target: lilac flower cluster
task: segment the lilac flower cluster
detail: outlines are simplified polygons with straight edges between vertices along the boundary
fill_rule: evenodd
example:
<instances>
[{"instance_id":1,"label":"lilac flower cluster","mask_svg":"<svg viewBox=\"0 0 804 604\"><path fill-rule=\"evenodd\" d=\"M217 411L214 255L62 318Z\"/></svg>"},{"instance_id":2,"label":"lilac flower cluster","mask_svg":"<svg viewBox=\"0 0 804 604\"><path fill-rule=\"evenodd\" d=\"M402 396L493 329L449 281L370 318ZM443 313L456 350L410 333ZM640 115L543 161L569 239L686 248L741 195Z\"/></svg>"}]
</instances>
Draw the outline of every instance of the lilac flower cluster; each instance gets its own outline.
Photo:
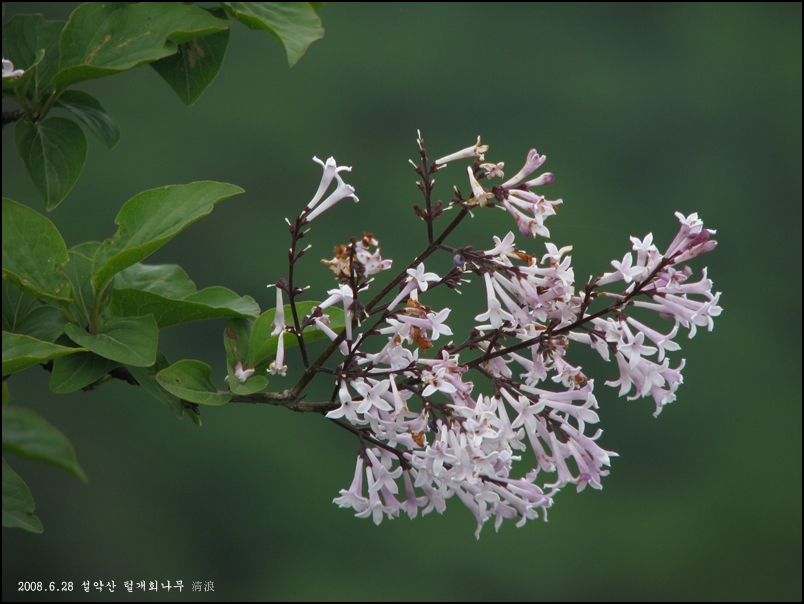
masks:
<instances>
[{"instance_id":1,"label":"lilac flower cluster","mask_svg":"<svg viewBox=\"0 0 804 604\"><path fill-rule=\"evenodd\" d=\"M606 383L631 399L650 396L655 402L657 414L676 397L684 361L672 368L668 354L680 349L674 339L682 327L692 338L699 326L712 330L713 318L722 312L705 270L697 282L684 262L713 249L716 243L697 215L677 215L681 225L677 237L660 253L649 234L643 239L631 238L632 251L611 264L614 270L576 290L569 248L546 243L541 257L516 246L514 233L493 238L493 246L484 251L446 246L444 239L465 216L479 207L499 207L512 215L522 235L548 237L544 222L562 201L549 201L530 189L554 182L553 174L532 175L546 160L532 149L521 171L502 184L484 187L481 183L504 177L502 164L483 163L488 147L480 143L430 163L419 138L421 165L415 165L427 207L415 210L428 223L429 246L377 296L365 305L359 302L378 272L391 269L391 261L382 259L377 241L371 234L336 249L336 257L326 261L341 283L319 307L342 305L346 316L344 333L332 331L319 311L311 320L328 335L344 358L332 372L337 382L328 417L355 433L361 441L353 482L333 502L379 524L385 518L444 510L448 499L456 495L478 520L477 533L492 518L497 529L505 518L518 519L517 526L545 514L563 485L600 487L614 453L601 448L593 380L567 359L571 343L591 345L605 361L616 360L620 378ZM425 293L439 285L455 289L473 273L485 284L485 308L475 318L476 326L463 342L447 341L454 333L447 323L452 310L433 308L424 302ZM459 191L446 209L431 200L435 172L458 160L473 159L468 174L472 196L464 200ZM426 271L424 259L437 250L452 254L454 266L445 276ZM636 307L655 311L669 326L658 331L634 317ZM333 159L325 165L325 179L339 178L334 196L354 196L354 190L342 183ZM455 208L459 214L438 238L432 225L446 210ZM513 468L529 444L535 454L537 466L526 472ZM472 378L487 381L486 392L477 392ZM620 282L624 288L613 293L601 288Z\"/></svg>"}]
</instances>

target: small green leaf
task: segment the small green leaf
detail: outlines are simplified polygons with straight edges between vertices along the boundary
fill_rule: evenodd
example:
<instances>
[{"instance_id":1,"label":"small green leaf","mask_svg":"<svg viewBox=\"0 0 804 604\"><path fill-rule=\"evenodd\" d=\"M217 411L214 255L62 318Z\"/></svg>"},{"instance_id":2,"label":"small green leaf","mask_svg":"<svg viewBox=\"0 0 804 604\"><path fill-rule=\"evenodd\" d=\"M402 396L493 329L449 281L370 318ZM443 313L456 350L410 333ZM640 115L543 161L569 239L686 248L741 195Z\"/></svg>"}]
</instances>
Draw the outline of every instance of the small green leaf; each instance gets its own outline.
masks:
<instances>
[{"instance_id":1,"label":"small green leaf","mask_svg":"<svg viewBox=\"0 0 804 604\"><path fill-rule=\"evenodd\" d=\"M247 360L249 344L249 336L254 321L243 319L233 319L228 322L224 332L224 347L226 352L229 388L233 393L245 395L260 391L267 387L268 381L263 374L255 374L248 377L245 382L241 382L236 373L236 367L238 362L243 370L252 369L247 364Z\"/></svg>"},{"instance_id":2,"label":"small green leaf","mask_svg":"<svg viewBox=\"0 0 804 604\"><path fill-rule=\"evenodd\" d=\"M2 331L15 332L17 325L20 321L31 309L36 299L26 294L16 287L10 284L8 280L2 279Z\"/></svg>"},{"instance_id":3,"label":"small green leaf","mask_svg":"<svg viewBox=\"0 0 804 604\"><path fill-rule=\"evenodd\" d=\"M95 294L92 278L93 259L101 243L97 242L86 242L69 249L70 260L66 267L65 272L72 285L72 291L73 309L76 315L81 322L81 326L85 327L88 325Z\"/></svg>"},{"instance_id":4,"label":"small green leaf","mask_svg":"<svg viewBox=\"0 0 804 604\"><path fill-rule=\"evenodd\" d=\"M230 388L233 393L240 395L248 395L265 390L269 383L267 378L261 373L250 376L244 383L240 383L238 379L230 377Z\"/></svg>"},{"instance_id":5,"label":"small green leaf","mask_svg":"<svg viewBox=\"0 0 804 604\"><path fill-rule=\"evenodd\" d=\"M164 404L180 419L183 417L185 409L180 399L166 390L157 381L156 374L170 365L165 355L157 350L157 358L156 362L153 366L145 368L132 366L127 367L143 390L157 400Z\"/></svg>"},{"instance_id":6,"label":"small green leaf","mask_svg":"<svg viewBox=\"0 0 804 604\"><path fill-rule=\"evenodd\" d=\"M94 353L117 362L140 367L149 367L155 363L158 337L158 327L152 315L114 319L101 326L95 334L91 334L77 326L72 324L67 325L65 332L70 339Z\"/></svg>"},{"instance_id":7,"label":"small green leaf","mask_svg":"<svg viewBox=\"0 0 804 604\"><path fill-rule=\"evenodd\" d=\"M172 55L151 63L151 67L163 78L178 95L185 105L190 106L195 103L203 92L215 79L222 65L229 41L230 29L197 38L179 45L178 52ZM218 18L225 19L225 12L220 9L206 9Z\"/></svg>"},{"instance_id":8,"label":"small green leaf","mask_svg":"<svg viewBox=\"0 0 804 604\"><path fill-rule=\"evenodd\" d=\"M248 377L246 381L241 383L235 372L235 368L238 362L244 370L252 369L248 364L249 337L254 321L243 319L233 319L228 322L224 332L224 347L226 351L229 387L232 392L241 395L251 394L265 389L268 385L268 379L261 373L257 373Z\"/></svg>"},{"instance_id":9,"label":"small green leaf","mask_svg":"<svg viewBox=\"0 0 804 604\"><path fill-rule=\"evenodd\" d=\"M181 399L197 404L215 406L223 405L231 399L231 395L227 393L218 393L211 380L211 368L205 363L195 360L182 360L157 373L157 379L164 388Z\"/></svg>"},{"instance_id":10,"label":"small green leaf","mask_svg":"<svg viewBox=\"0 0 804 604\"><path fill-rule=\"evenodd\" d=\"M3 449L19 455L47 463L66 470L86 482L87 477L77 461L74 449L66 436L36 413L26 409L15 407L4 407L2 415L2 431Z\"/></svg>"},{"instance_id":11,"label":"small green leaf","mask_svg":"<svg viewBox=\"0 0 804 604\"><path fill-rule=\"evenodd\" d=\"M217 19L207 11L188 3L87 3L80 6L73 12L61 36L61 50L60 71L53 77L52 84L60 91L78 82L104 77L148 63L173 54L177 51L177 45L193 39L229 29L230 21Z\"/></svg>"},{"instance_id":12,"label":"small green leaf","mask_svg":"<svg viewBox=\"0 0 804 604\"><path fill-rule=\"evenodd\" d=\"M248 359L248 367L262 368L263 362L276 354L279 335L271 335L274 328L273 323L275 315L275 309L271 309L262 314L255 322L250 337ZM344 315L341 309L330 307L323 312L329 317L329 326L335 333L344 327ZM306 343L312 342L326 337L325 333L311 325L303 333L303 338ZM303 317L311 314L313 310L320 302L311 302L296 303L300 321L303 321ZM291 334L285 333L284 338L285 349L298 345L298 339ZM290 305L285 305L284 310L287 323L292 323L292 317Z\"/></svg>"},{"instance_id":13,"label":"small green leaf","mask_svg":"<svg viewBox=\"0 0 804 604\"><path fill-rule=\"evenodd\" d=\"M186 412L193 422L197 427L202 427L202 421L199 414L192 409L187 408Z\"/></svg>"},{"instance_id":14,"label":"small green leaf","mask_svg":"<svg viewBox=\"0 0 804 604\"><path fill-rule=\"evenodd\" d=\"M32 296L64 302L69 302L71 293L70 283L64 273L64 267L69 258L63 239L53 223L37 212L12 200L4 198L2 202L2 266L3 276L20 289Z\"/></svg>"},{"instance_id":15,"label":"small green leaf","mask_svg":"<svg viewBox=\"0 0 804 604\"><path fill-rule=\"evenodd\" d=\"M186 297L183 301L205 305L214 308L227 308L242 315L253 317L257 317L260 313L259 307L252 297L246 296L241 297L225 287L217 286L213 286L197 292Z\"/></svg>"},{"instance_id":16,"label":"small green leaf","mask_svg":"<svg viewBox=\"0 0 804 604\"><path fill-rule=\"evenodd\" d=\"M42 523L33 513L35 506L30 491L24 482L8 465L3 457L2 464L2 526L7 527L18 527L36 533L43 533Z\"/></svg>"},{"instance_id":17,"label":"small green leaf","mask_svg":"<svg viewBox=\"0 0 804 604\"><path fill-rule=\"evenodd\" d=\"M21 371L34 365L45 363L52 359L81 352L84 348L71 348L36 339L31 336L2 332L2 375L4 376Z\"/></svg>"},{"instance_id":18,"label":"small green leaf","mask_svg":"<svg viewBox=\"0 0 804 604\"><path fill-rule=\"evenodd\" d=\"M326 3L327 2L308 2L313 9L313 10L317 12L321 10Z\"/></svg>"},{"instance_id":19,"label":"small green leaf","mask_svg":"<svg viewBox=\"0 0 804 604\"><path fill-rule=\"evenodd\" d=\"M58 308L47 305L34 308L19 321L14 333L25 335L47 342L53 342L64 333L65 328L69 321L65 314Z\"/></svg>"},{"instance_id":20,"label":"small green leaf","mask_svg":"<svg viewBox=\"0 0 804 604\"><path fill-rule=\"evenodd\" d=\"M2 384L2 405L4 406L8 403L10 399L10 395L7 381L3 381Z\"/></svg>"},{"instance_id":21,"label":"small green leaf","mask_svg":"<svg viewBox=\"0 0 804 604\"><path fill-rule=\"evenodd\" d=\"M227 361L230 366L234 366L237 362L246 363L249 346L249 337L252 327L253 321L245 319L233 319L228 321L224 333L224 345L227 357Z\"/></svg>"},{"instance_id":22,"label":"small green leaf","mask_svg":"<svg viewBox=\"0 0 804 604\"><path fill-rule=\"evenodd\" d=\"M31 83L35 81L36 68L43 59L46 53L45 49L40 49L37 54L33 63L25 69L25 73L19 76L9 77L3 77L2 82L2 88L4 96L17 99L24 107L28 106L33 99L28 99L26 96L30 88ZM15 64L15 70L19 68Z\"/></svg>"},{"instance_id":23,"label":"small green leaf","mask_svg":"<svg viewBox=\"0 0 804 604\"><path fill-rule=\"evenodd\" d=\"M59 97L56 106L66 109L75 115L89 130L95 136L109 149L114 148L120 139L121 133L118 124L106 111L98 99L86 91L75 89L71 89L63 92Z\"/></svg>"},{"instance_id":24,"label":"small green leaf","mask_svg":"<svg viewBox=\"0 0 804 604\"><path fill-rule=\"evenodd\" d=\"M117 317L142 316L148 314L153 315L160 329L179 324L217 318L240 317L255 317L259 315L259 307L250 296L241 297L226 288L215 286L193 294L182 300L175 300L137 289L112 290L110 309L113 315Z\"/></svg>"},{"instance_id":25,"label":"small green leaf","mask_svg":"<svg viewBox=\"0 0 804 604\"><path fill-rule=\"evenodd\" d=\"M54 393L65 394L76 391L96 382L110 371L121 365L116 362L89 352L78 352L78 353L63 357L54 359L49 387Z\"/></svg>"},{"instance_id":26,"label":"small green leaf","mask_svg":"<svg viewBox=\"0 0 804 604\"><path fill-rule=\"evenodd\" d=\"M87 140L81 128L74 121L64 118L56 117L42 120L32 124L23 119L17 122L15 133L15 139L17 150L30 176L41 195L48 210L54 209L67 195L79 177L87 155Z\"/></svg>"},{"instance_id":27,"label":"small green leaf","mask_svg":"<svg viewBox=\"0 0 804 604\"><path fill-rule=\"evenodd\" d=\"M114 221L119 225L117 234L103 243L95 258L93 283L97 292L102 292L115 274L150 255L195 221L209 214L217 203L243 192L241 188L229 184L206 181L183 185L169 186L144 192L126 202Z\"/></svg>"},{"instance_id":28,"label":"small green leaf","mask_svg":"<svg viewBox=\"0 0 804 604\"><path fill-rule=\"evenodd\" d=\"M321 22L315 11L309 3L301 2L221 2L222 6L226 9L228 13L251 29L266 30L273 34L285 48L287 54L289 66L293 66L303 55L311 44L324 36L324 31L321 26Z\"/></svg>"},{"instance_id":29,"label":"small green leaf","mask_svg":"<svg viewBox=\"0 0 804 604\"><path fill-rule=\"evenodd\" d=\"M58 70L60 50L59 45L60 37L65 21L46 21L42 15L37 15L16 15L3 26L3 44L5 57L13 62L16 68L26 69L26 73L14 85L15 97L33 114L42 110L54 91L49 81Z\"/></svg>"},{"instance_id":30,"label":"small green leaf","mask_svg":"<svg viewBox=\"0 0 804 604\"><path fill-rule=\"evenodd\" d=\"M176 264L150 265L138 263L122 271L115 276L114 289L121 289L132 288L152 293L169 299L181 299L196 292L196 286L189 278L183 268Z\"/></svg>"}]
</instances>

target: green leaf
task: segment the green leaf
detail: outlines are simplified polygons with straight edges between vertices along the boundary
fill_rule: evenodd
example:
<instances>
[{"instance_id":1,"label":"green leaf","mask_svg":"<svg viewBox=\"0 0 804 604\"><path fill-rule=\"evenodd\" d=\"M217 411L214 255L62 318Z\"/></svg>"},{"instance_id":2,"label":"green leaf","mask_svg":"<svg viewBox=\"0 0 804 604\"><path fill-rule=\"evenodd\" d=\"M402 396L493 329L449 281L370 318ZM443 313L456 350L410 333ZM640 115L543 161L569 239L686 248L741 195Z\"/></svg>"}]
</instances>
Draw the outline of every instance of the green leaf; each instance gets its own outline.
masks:
<instances>
[{"instance_id":1,"label":"green leaf","mask_svg":"<svg viewBox=\"0 0 804 604\"><path fill-rule=\"evenodd\" d=\"M10 399L10 395L7 381L3 381L2 384L2 404L4 407L8 403Z\"/></svg>"},{"instance_id":2,"label":"green leaf","mask_svg":"<svg viewBox=\"0 0 804 604\"><path fill-rule=\"evenodd\" d=\"M276 354L279 335L272 336L275 308L262 314L255 322L250 336L247 366L261 369L266 359L271 358ZM336 332L344 326L344 316L343 311L337 308L329 307L324 312L330 319L329 327ZM312 342L327 337L323 331L311 326L304 330L303 338L306 343ZM296 304L300 320L303 321L303 317L312 314L312 310L321 303L309 301ZM285 333L284 338L285 349L298 345L298 339L291 334ZM285 305L284 309L286 322L292 323L291 305Z\"/></svg>"},{"instance_id":3,"label":"green leaf","mask_svg":"<svg viewBox=\"0 0 804 604\"><path fill-rule=\"evenodd\" d=\"M59 45L60 37L65 21L47 21L41 15L16 15L3 26L3 44L5 57L13 62L16 68L26 69L26 73L14 84L15 97L33 114L42 110L54 91L49 81L58 70L59 56L60 52Z\"/></svg>"},{"instance_id":4,"label":"green leaf","mask_svg":"<svg viewBox=\"0 0 804 604\"><path fill-rule=\"evenodd\" d=\"M175 300L146 291L135 289L112 290L110 309L114 316L123 317L153 315L160 330L178 324L217 318L240 317L255 317L259 315L259 308L255 301L249 296L240 297L235 293L225 288L216 286L194 293L182 300Z\"/></svg>"},{"instance_id":5,"label":"green leaf","mask_svg":"<svg viewBox=\"0 0 804 604\"><path fill-rule=\"evenodd\" d=\"M213 286L187 296L183 301L188 302L202 304L215 308L228 308L245 316L256 317L260 314L260 309L254 299L249 296L240 297L229 289L221 286Z\"/></svg>"},{"instance_id":6,"label":"green leaf","mask_svg":"<svg viewBox=\"0 0 804 604\"><path fill-rule=\"evenodd\" d=\"M71 348L44 341L25 335L2 332L2 375L4 376L21 371L34 365L45 363L52 359L81 352L84 348Z\"/></svg>"},{"instance_id":7,"label":"green leaf","mask_svg":"<svg viewBox=\"0 0 804 604\"><path fill-rule=\"evenodd\" d=\"M36 533L43 533L42 523L33 513L35 506L30 491L24 482L8 465L3 458L2 473L2 526L7 527L18 527Z\"/></svg>"},{"instance_id":8,"label":"green leaf","mask_svg":"<svg viewBox=\"0 0 804 604\"><path fill-rule=\"evenodd\" d=\"M65 332L70 339L94 353L117 362L140 367L149 367L155 363L158 337L158 327L152 315L114 319L101 326L94 335L75 325L71 324L67 325Z\"/></svg>"},{"instance_id":9,"label":"green leaf","mask_svg":"<svg viewBox=\"0 0 804 604\"><path fill-rule=\"evenodd\" d=\"M261 373L256 373L248 377L246 381L241 383L235 372L236 365L240 363L242 369L252 369L247 364L249 344L249 336L254 321L242 319L233 319L228 322L224 332L224 346L226 351L229 387L232 392L242 395L251 394L265 389L268 384L267 378Z\"/></svg>"},{"instance_id":10,"label":"green leaf","mask_svg":"<svg viewBox=\"0 0 804 604\"><path fill-rule=\"evenodd\" d=\"M120 139L121 132L117 123L106 111L98 99L86 91L75 89L63 91L55 105L73 113L89 130L97 138L109 149L114 148Z\"/></svg>"},{"instance_id":11,"label":"green leaf","mask_svg":"<svg viewBox=\"0 0 804 604\"><path fill-rule=\"evenodd\" d=\"M243 192L241 188L229 184L206 181L160 188L141 193L125 203L114 221L120 226L115 236L105 241L95 257L93 282L97 292L102 292L115 274L150 255L195 221L209 214L217 203Z\"/></svg>"},{"instance_id":12,"label":"green leaf","mask_svg":"<svg viewBox=\"0 0 804 604\"><path fill-rule=\"evenodd\" d=\"M97 242L87 242L69 249L70 260L66 267L65 272L72 285L72 292L73 308L82 326L86 327L89 323L89 319L93 303L95 292L92 280L93 259L101 244Z\"/></svg>"},{"instance_id":13,"label":"green leaf","mask_svg":"<svg viewBox=\"0 0 804 604\"><path fill-rule=\"evenodd\" d=\"M317 12L321 10L326 3L327 2L308 2L313 9L313 10Z\"/></svg>"},{"instance_id":14,"label":"green leaf","mask_svg":"<svg viewBox=\"0 0 804 604\"><path fill-rule=\"evenodd\" d=\"M233 366L238 362L244 363L247 361L249 342L249 336L253 322L246 319L233 319L228 321L224 333L224 345L228 364Z\"/></svg>"},{"instance_id":15,"label":"green leaf","mask_svg":"<svg viewBox=\"0 0 804 604\"><path fill-rule=\"evenodd\" d=\"M157 350L157 359L155 364L150 367L145 368L132 366L127 367L143 390L157 400L164 404L180 419L183 417L185 409L180 399L166 390L157 381L156 374L170 365L165 355Z\"/></svg>"},{"instance_id":16,"label":"green leaf","mask_svg":"<svg viewBox=\"0 0 804 604\"><path fill-rule=\"evenodd\" d=\"M261 373L256 373L250 376L244 383L240 383L238 379L234 378L230 378L230 388L235 394L242 395L248 395L265 390L269 383L268 379Z\"/></svg>"},{"instance_id":17,"label":"green leaf","mask_svg":"<svg viewBox=\"0 0 804 604\"><path fill-rule=\"evenodd\" d=\"M20 320L15 329L15 333L26 335L47 342L53 342L64 333L65 328L69 321L64 312L57 308L49 305L43 305L35 308L28 313Z\"/></svg>"},{"instance_id":18,"label":"green leaf","mask_svg":"<svg viewBox=\"0 0 804 604\"><path fill-rule=\"evenodd\" d=\"M48 210L54 209L67 195L79 177L85 161L87 152L87 140L81 128L74 121L64 118L56 117L42 120L32 124L23 119L17 122L15 133L16 148L30 176L43 199Z\"/></svg>"},{"instance_id":19,"label":"green leaf","mask_svg":"<svg viewBox=\"0 0 804 604\"><path fill-rule=\"evenodd\" d=\"M194 284L179 265L146 265L138 263L116 275L109 308L115 317L153 315L160 329L173 325L195 321L234 317L255 317L259 315L259 307L250 296L241 297L226 288L215 286L196 293Z\"/></svg>"},{"instance_id":20,"label":"green leaf","mask_svg":"<svg viewBox=\"0 0 804 604\"><path fill-rule=\"evenodd\" d=\"M73 12L61 36L61 50L60 71L53 77L52 84L60 91L78 82L104 77L157 60L175 53L178 45L199 37L223 31L230 27L230 21L217 19L205 10L189 4L147 2L143 3L87 3L80 6Z\"/></svg>"},{"instance_id":21,"label":"green leaf","mask_svg":"<svg viewBox=\"0 0 804 604\"><path fill-rule=\"evenodd\" d=\"M49 386L52 391L58 394L65 394L76 391L96 382L110 371L120 366L121 364L90 352L80 352L67 356L54 359L52 372Z\"/></svg>"},{"instance_id":22,"label":"green leaf","mask_svg":"<svg viewBox=\"0 0 804 604\"><path fill-rule=\"evenodd\" d=\"M25 71L22 75L18 76L2 78L2 88L4 96L17 99L24 107L30 106L32 99L27 99L26 96L31 84L34 80L36 69L35 69L44 58L45 54L45 50L40 48L33 62ZM15 70L19 68L15 64Z\"/></svg>"},{"instance_id":23,"label":"green leaf","mask_svg":"<svg viewBox=\"0 0 804 604\"><path fill-rule=\"evenodd\" d=\"M293 67L313 42L323 37L324 33L320 20L315 11L309 3L301 2L221 2L222 6L226 9L228 13L251 29L266 30L273 34L285 48L287 54L289 66Z\"/></svg>"},{"instance_id":24,"label":"green leaf","mask_svg":"<svg viewBox=\"0 0 804 604\"><path fill-rule=\"evenodd\" d=\"M32 411L16 407L4 407L2 415L2 431L3 449L19 455L47 463L66 470L86 482L88 478L77 461L74 449L66 436L40 416Z\"/></svg>"},{"instance_id":25,"label":"green leaf","mask_svg":"<svg viewBox=\"0 0 804 604\"><path fill-rule=\"evenodd\" d=\"M172 55L151 63L151 67L159 74L178 95L185 105L190 106L196 102L203 92L215 79L222 65L229 41L230 29L201 37L179 45L178 52ZM225 20L225 12L220 9L207 9L215 16Z\"/></svg>"},{"instance_id":26,"label":"green leaf","mask_svg":"<svg viewBox=\"0 0 804 604\"><path fill-rule=\"evenodd\" d=\"M4 198L2 202L2 266L3 276L20 289L32 296L69 303L71 291L70 283L64 274L64 267L69 258L63 239L53 223L37 212L21 204Z\"/></svg>"},{"instance_id":27,"label":"green leaf","mask_svg":"<svg viewBox=\"0 0 804 604\"><path fill-rule=\"evenodd\" d=\"M201 427L202 425L202 421L200 417L199 413L197 413L192 409L186 409L187 414L191 419L196 426Z\"/></svg>"},{"instance_id":28,"label":"green leaf","mask_svg":"<svg viewBox=\"0 0 804 604\"><path fill-rule=\"evenodd\" d=\"M114 289L123 289L132 288L152 293L169 299L181 299L196 292L196 286L189 278L183 268L176 264L154 265L149 265L138 263L122 271L115 276Z\"/></svg>"},{"instance_id":29,"label":"green leaf","mask_svg":"<svg viewBox=\"0 0 804 604\"><path fill-rule=\"evenodd\" d=\"M5 279L2 280L2 331L16 332L16 326L24 316L28 313L36 299L26 294L16 287L12 285Z\"/></svg>"},{"instance_id":30,"label":"green leaf","mask_svg":"<svg viewBox=\"0 0 804 604\"><path fill-rule=\"evenodd\" d=\"M211 380L211 368L205 363L195 360L182 360L158 372L157 377L158 382L168 391L186 401L203 405L219 406L225 404L231 399L231 395L227 393L218 393Z\"/></svg>"}]
</instances>

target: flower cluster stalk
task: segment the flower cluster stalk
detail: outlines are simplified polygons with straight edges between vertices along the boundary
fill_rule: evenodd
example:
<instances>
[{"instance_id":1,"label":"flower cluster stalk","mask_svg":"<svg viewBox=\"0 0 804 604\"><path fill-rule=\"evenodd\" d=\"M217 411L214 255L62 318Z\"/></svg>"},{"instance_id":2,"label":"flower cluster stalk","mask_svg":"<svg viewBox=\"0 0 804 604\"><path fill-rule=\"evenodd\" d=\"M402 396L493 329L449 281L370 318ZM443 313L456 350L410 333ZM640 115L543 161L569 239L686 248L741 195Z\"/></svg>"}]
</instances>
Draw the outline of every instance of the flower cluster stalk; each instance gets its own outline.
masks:
<instances>
[{"instance_id":1,"label":"flower cluster stalk","mask_svg":"<svg viewBox=\"0 0 804 604\"><path fill-rule=\"evenodd\" d=\"M298 245L317 216L345 197L355 197L353 188L343 182L334 159L321 163L325 173L313 199L291 226L289 279L276 283L288 296L305 372L294 387L283 392L234 397L232 401L277 403L299 411L319 412L358 437L358 456L353 483L334 502L378 523L403 512L411 517L445 509L446 501L454 496L470 509L478 521L477 535L490 518L497 529L506 518L517 519L517 526L546 513L558 491L565 486L600 488L614 454L598 445L602 430L588 431L599 422L593 379L569 361L568 350L582 344L593 347L604 361L616 361L620 378L605 382L629 398L652 397L656 406L655 415L676 398L684 359L673 369L668 356L681 348L674 339L682 328L694 337L698 326L712 330L713 319L722 312L705 270L697 282L685 262L715 248L714 231L705 229L696 214L678 216L680 231L663 253L653 243L653 237L631 238L632 249L606 273L576 291L569 247L546 243L543 256L517 246L513 232L494 239L487 251L445 244L466 216L498 208L512 215L522 236L549 237L545 221L555 214L562 200L548 200L536 191L556 180L551 173L534 174L547 160L533 149L517 174L497 186L492 180L504 177L504 163L484 163L488 147L480 142L431 162L419 134L419 163L414 165L425 206L413 209L427 226L427 247L366 303L362 303L377 274L391 268L391 261L381 257L378 239L366 233L335 249L335 257L326 261L339 283L309 316L299 317L296 297L307 289L294 285L294 265L307 252ZM476 327L459 342L447 322L453 309L428 307L429 290L444 286L455 291L473 275L485 285L485 308L475 317ZM449 204L433 200L435 174L455 162L466 161L471 197L465 199L457 188ZM334 378L330 401L305 403L302 393L315 375L324 371ZM310 362L302 331L310 326L322 330L332 341L314 361ZM425 262L437 251L451 254L454 267L442 275L426 271ZM338 333L328 326L324 309L342 305L346 326ZM535 453L536 466L525 472L514 469L528 447ZM437 237L435 222L453 208L458 213ZM286 330L278 293L276 330ZM478 394L470 375L490 384ZM667 326L650 326L658 321L640 317L652 313ZM325 366L338 352L342 358L333 368ZM611 299L610 303L593 311L596 300ZM610 292L609 285L624 281L623 289ZM336 190L321 201L334 179Z\"/></svg>"}]
</instances>

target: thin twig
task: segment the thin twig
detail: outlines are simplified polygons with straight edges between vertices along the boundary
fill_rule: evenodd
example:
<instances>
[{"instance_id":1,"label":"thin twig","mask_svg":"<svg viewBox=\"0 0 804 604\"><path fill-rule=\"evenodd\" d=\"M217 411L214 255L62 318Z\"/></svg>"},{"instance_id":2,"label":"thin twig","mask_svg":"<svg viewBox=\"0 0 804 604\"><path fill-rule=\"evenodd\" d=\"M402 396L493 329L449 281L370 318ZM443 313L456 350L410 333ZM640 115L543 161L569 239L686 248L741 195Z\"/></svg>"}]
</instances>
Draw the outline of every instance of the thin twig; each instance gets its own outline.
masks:
<instances>
[{"instance_id":1,"label":"thin twig","mask_svg":"<svg viewBox=\"0 0 804 604\"><path fill-rule=\"evenodd\" d=\"M255 404L266 404L285 407L293 411L300 412L311 412L324 414L338 407L340 405L331 401L321 402L308 401L295 395L293 391L289 389L281 392L263 392L246 395L242 395L232 394L231 402ZM229 391L220 391L219 394L229 394Z\"/></svg>"},{"instance_id":2,"label":"thin twig","mask_svg":"<svg viewBox=\"0 0 804 604\"><path fill-rule=\"evenodd\" d=\"M459 213L436 240L431 244L415 259L377 294L364 308L364 312L368 313L381 302L383 298L397 286L407 275L407 269L412 269L422 262L434 252L469 213L467 209L462 207ZM346 338L346 330L344 329L307 369L299 381L292 390L298 395L307 386L324 362L332 355L335 350Z\"/></svg>"}]
</instances>

